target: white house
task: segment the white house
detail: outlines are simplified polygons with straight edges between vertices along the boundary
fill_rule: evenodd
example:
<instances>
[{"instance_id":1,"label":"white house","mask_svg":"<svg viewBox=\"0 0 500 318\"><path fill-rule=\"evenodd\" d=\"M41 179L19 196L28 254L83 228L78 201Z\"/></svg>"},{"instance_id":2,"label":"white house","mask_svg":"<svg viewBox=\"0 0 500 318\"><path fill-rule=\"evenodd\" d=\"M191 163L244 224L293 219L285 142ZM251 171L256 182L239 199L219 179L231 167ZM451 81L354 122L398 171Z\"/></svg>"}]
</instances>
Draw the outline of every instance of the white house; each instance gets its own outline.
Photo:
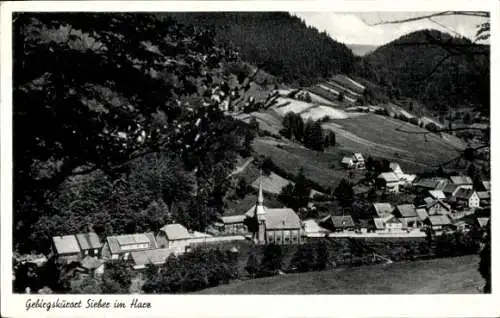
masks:
<instances>
[{"instance_id":1,"label":"white house","mask_svg":"<svg viewBox=\"0 0 500 318\"><path fill-rule=\"evenodd\" d=\"M155 238L153 233L149 232L150 233L143 233L129 234L114 236L108 236L106 242L103 247L102 252L102 257L105 259L113 259L111 260L120 259L128 259L129 255L131 252L158 248Z\"/></svg>"},{"instance_id":2,"label":"white house","mask_svg":"<svg viewBox=\"0 0 500 318\"><path fill-rule=\"evenodd\" d=\"M395 173L391 172L385 172L381 174L377 177L377 181L385 187L387 191L397 193L399 192L400 179L397 177Z\"/></svg>"},{"instance_id":3,"label":"white house","mask_svg":"<svg viewBox=\"0 0 500 318\"><path fill-rule=\"evenodd\" d=\"M465 189L461 189L456 192L455 199L456 203L465 207L472 208L478 208L480 205L480 199L476 191Z\"/></svg>"}]
</instances>

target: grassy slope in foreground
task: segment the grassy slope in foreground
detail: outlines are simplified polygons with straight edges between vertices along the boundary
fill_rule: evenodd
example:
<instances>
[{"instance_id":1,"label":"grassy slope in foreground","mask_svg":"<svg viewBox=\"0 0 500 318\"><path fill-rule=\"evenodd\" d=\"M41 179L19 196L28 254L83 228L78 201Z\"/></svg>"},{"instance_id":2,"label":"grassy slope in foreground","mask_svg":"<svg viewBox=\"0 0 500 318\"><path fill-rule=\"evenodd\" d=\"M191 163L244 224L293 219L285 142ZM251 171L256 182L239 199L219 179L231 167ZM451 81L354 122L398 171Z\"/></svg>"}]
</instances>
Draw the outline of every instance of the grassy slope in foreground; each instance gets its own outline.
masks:
<instances>
[{"instance_id":1,"label":"grassy slope in foreground","mask_svg":"<svg viewBox=\"0 0 500 318\"><path fill-rule=\"evenodd\" d=\"M439 294L443 293L462 294L480 293L484 282L478 271L479 256L475 255L469 255L460 257L401 263L395 263L387 265L373 265L328 271L293 274L238 282L201 291L202 294Z\"/></svg>"}]
</instances>

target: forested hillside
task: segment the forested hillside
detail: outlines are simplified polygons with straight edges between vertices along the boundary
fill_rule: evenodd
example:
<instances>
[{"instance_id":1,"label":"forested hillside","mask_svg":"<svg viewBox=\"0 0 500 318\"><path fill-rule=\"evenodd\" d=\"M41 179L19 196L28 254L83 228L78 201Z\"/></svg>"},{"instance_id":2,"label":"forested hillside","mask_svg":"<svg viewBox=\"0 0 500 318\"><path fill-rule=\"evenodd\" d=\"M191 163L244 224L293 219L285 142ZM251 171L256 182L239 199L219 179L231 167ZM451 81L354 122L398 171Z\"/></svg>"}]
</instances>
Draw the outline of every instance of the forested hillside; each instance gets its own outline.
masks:
<instances>
[{"instance_id":1,"label":"forested hillside","mask_svg":"<svg viewBox=\"0 0 500 318\"><path fill-rule=\"evenodd\" d=\"M415 98L426 105L429 109L447 111L449 106L455 108L462 106L475 106L485 110L489 110L489 90L490 84L489 73L489 46L473 44L470 40L462 38L456 38L435 30L424 30L408 34L375 50L358 61L356 71L357 75L380 84L385 87L390 98L398 99L403 96Z\"/></svg>"},{"instance_id":2,"label":"forested hillside","mask_svg":"<svg viewBox=\"0 0 500 318\"><path fill-rule=\"evenodd\" d=\"M276 76L284 82L305 85L311 84L337 73L350 73L354 65L354 56L351 50L345 45L334 40L327 34L305 24L301 19L286 12L212 12L210 13L180 13L170 14L181 23L211 26L215 27L216 40L227 45L232 45L238 48L242 59L263 69Z\"/></svg>"}]
</instances>

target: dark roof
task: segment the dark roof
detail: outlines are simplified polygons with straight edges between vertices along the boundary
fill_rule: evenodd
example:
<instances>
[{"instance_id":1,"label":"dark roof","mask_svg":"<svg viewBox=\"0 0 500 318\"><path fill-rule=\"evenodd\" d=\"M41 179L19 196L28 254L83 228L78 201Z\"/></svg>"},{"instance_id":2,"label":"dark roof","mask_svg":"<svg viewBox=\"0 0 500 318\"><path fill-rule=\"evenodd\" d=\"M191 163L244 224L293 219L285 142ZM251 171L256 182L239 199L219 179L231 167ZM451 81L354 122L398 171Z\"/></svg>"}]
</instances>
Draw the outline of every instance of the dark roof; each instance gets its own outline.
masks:
<instances>
[{"instance_id":1,"label":"dark roof","mask_svg":"<svg viewBox=\"0 0 500 318\"><path fill-rule=\"evenodd\" d=\"M152 232L144 233L129 234L114 236L108 236L107 239L111 253L113 254L134 251L138 249L133 249L121 248L120 245L125 245L124 248L128 244L133 244L148 243L148 247L140 250L149 249L156 249L157 245L156 241Z\"/></svg>"},{"instance_id":2,"label":"dark roof","mask_svg":"<svg viewBox=\"0 0 500 318\"><path fill-rule=\"evenodd\" d=\"M392 213L394 211L394 207L389 203L373 203L373 206L378 216L381 216Z\"/></svg>"},{"instance_id":3,"label":"dark roof","mask_svg":"<svg viewBox=\"0 0 500 318\"><path fill-rule=\"evenodd\" d=\"M446 179L440 178L422 178L415 183L416 186L431 189L437 189L441 190L445 187L447 183Z\"/></svg>"},{"instance_id":4,"label":"dark roof","mask_svg":"<svg viewBox=\"0 0 500 318\"><path fill-rule=\"evenodd\" d=\"M477 193L479 198L482 199L490 199L490 193L487 191L480 191L478 192Z\"/></svg>"},{"instance_id":5,"label":"dark roof","mask_svg":"<svg viewBox=\"0 0 500 318\"><path fill-rule=\"evenodd\" d=\"M429 223L432 225L436 226L443 225L447 225L451 224L451 222L450 218L446 215L432 215L430 216L429 217Z\"/></svg>"},{"instance_id":6,"label":"dark roof","mask_svg":"<svg viewBox=\"0 0 500 318\"><path fill-rule=\"evenodd\" d=\"M450 179L453 184L458 185L472 185L473 183L472 179L468 176L450 176Z\"/></svg>"},{"instance_id":7,"label":"dark roof","mask_svg":"<svg viewBox=\"0 0 500 318\"><path fill-rule=\"evenodd\" d=\"M244 214L241 215L225 216L221 217L222 222L225 224L243 223L247 216Z\"/></svg>"},{"instance_id":8,"label":"dark roof","mask_svg":"<svg viewBox=\"0 0 500 318\"><path fill-rule=\"evenodd\" d=\"M491 185L490 181L482 181L482 184L486 191L490 191L491 189Z\"/></svg>"},{"instance_id":9,"label":"dark roof","mask_svg":"<svg viewBox=\"0 0 500 318\"><path fill-rule=\"evenodd\" d=\"M456 198L463 199L468 199L473 195L474 191L469 189L459 189L455 195Z\"/></svg>"},{"instance_id":10,"label":"dark roof","mask_svg":"<svg viewBox=\"0 0 500 318\"><path fill-rule=\"evenodd\" d=\"M76 234L76 238L82 250L94 249L98 249L102 247L102 244L97 234L93 232L88 232L90 233L82 233Z\"/></svg>"},{"instance_id":11,"label":"dark roof","mask_svg":"<svg viewBox=\"0 0 500 318\"><path fill-rule=\"evenodd\" d=\"M443 191L443 193L447 194L451 194L456 190L458 186L454 184L450 184L452 183L448 184L444 187L442 191Z\"/></svg>"},{"instance_id":12,"label":"dark roof","mask_svg":"<svg viewBox=\"0 0 500 318\"><path fill-rule=\"evenodd\" d=\"M339 216L335 216L331 215L323 219L325 221L330 221L336 229L337 228L346 228L352 227L356 226L351 216L349 215Z\"/></svg>"},{"instance_id":13,"label":"dark roof","mask_svg":"<svg viewBox=\"0 0 500 318\"><path fill-rule=\"evenodd\" d=\"M413 204L402 204L404 205L399 205L395 208L398 210L402 217L406 218L409 217L417 217L417 215L415 207Z\"/></svg>"}]
</instances>

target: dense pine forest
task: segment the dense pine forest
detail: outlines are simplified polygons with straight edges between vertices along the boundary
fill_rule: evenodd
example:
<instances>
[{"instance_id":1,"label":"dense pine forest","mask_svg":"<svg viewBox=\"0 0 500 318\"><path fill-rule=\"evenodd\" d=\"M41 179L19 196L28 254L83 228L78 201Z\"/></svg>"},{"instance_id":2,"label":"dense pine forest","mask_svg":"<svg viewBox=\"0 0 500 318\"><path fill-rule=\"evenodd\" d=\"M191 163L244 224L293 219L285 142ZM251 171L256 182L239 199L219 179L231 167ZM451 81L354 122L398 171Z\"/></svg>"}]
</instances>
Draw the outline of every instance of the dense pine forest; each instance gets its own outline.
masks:
<instances>
[{"instance_id":1,"label":"dense pine forest","mask_svg":"<svg viewBox=\"0 0 500 318\"><path fill-rule=\"evenodd\" d=\"M384 87L389 97L394 98L410 97L418 100L432 110L447 112L448 107L457 108L466 106L478 107L485 111L489 111L489 90L490 86L489 53L489 46L473 44L470 40L463 38L457 38L435 30L423 30L408 34L379 48L360 59L357 64L355 73L361 77L379 84Z\"/></svg>"},{"instance_id":2,"label":"dense pine forest","mask_svg":"<svg viewBox=\"0 0 500 318\"><path fill-rule=\"evenodd\" d=\"M345 45L334 40L325 32L320 32L315 28L309 27L299 18L285 12L213 12L209 13L177 13L172 16L181 23L201 25L215 27L216 41L237 47L242 59L278 77L283 82L292 84L309 85L326 78L337 73L350 73L353 69L355 57L350 49Z\"/></svg>"}]
</instances>

